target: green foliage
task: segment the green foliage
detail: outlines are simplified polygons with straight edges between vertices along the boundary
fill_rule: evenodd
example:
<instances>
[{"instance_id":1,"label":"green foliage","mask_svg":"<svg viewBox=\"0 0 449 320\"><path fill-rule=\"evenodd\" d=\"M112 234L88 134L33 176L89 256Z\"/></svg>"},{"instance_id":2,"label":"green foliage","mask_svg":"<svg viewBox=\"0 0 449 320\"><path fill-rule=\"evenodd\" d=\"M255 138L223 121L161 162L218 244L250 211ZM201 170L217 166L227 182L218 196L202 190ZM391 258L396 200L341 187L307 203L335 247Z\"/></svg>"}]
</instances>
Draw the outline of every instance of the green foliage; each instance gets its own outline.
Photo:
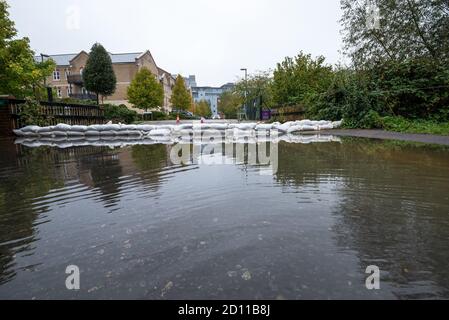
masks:
<instances>
[{"instance_id":1,"label":"green foliage","mask_svg":"<svg viewBox=\"0 0 449 320\"><path fill-rule=\"evenodd\" d=\"M101 44L95 43L92 47L85 67L83 71L83 75L84 87L89 91L94 92L98 95L109 96L115 92L116 86L116 77L112 66L112 62L109 54Z\"/></svg>"},{"instance_id":2,"label":"green foliage","mask_svg":"<svg viewBox=\"0 0 449 320\"><path fill-rule=\"evenodd\" d=\"M51 123L51 117L43 114L41 105L37 101L31 100L26 100L26 102L20 106L20 113L19 111L20 122L22 126L32 125L45 126L49 126Z\"/></svg>"},{"instance_id":3,"label":"green foliage","mask_svg":"<svg viewBox=\"0 0 449 320\"><path fill-rule=\"evenodd\" d=\"M275 103L278 105L303 104L306 108L315 100L317 96L328 88L332 81L333 75L332 66L325 64L325 58L321 56L315 59L301 52L294 58L289 57L285 58L283 62L279 63L273 73L273 94Z\"/></svg>"},{"instance_id":4,"label":"green foliage","mask_svg":"<svg viewBox=\"0 0 449 320\"><path fill-rule=\"evenodd\" d=\"M241 109L244 100L241 95L237 94L235 93L237 92L224 91L220 96L220 98L218 104L218 110L219 112L224 114L227 119L236 119L238 111Z\"/></svg>"},{"instance_id":5,"label":"green foliage","mask_svg":"<svg viewBox=\"0 0 449 320\"><path fill-rule=\"evenodd\" d=\"M185 111L189 110L192 104L192 101L191 96L189 91L188 91L183 78L181 75L178 75L176 79L175 84L172 91L172 95L170 99L171 104L172 102L173 108L180 110L185 110Z\"/></svg>"},{"instance_id":6,"label":"green foliage","mask_svg":"<svg viewBox=\"0 0 449 320\"><path fill-rule=\"evenodd\" d=\"M91 105L96 105L97 103L97 101L85 99L77 99L69 97L64 97L66 98L56 98L55 101L58 102L70 104ZM54 96L56 95L55 93Z\"/></svg>"},{"instance_id":7,"label":"green foliage","mask_svg":"<svg viewBox=\"0 0 449 320\"><path fill-rule=\"evenodd\" d=\"M389 117L385 117L382 119L383 123L383 128L387 130L394 131L410 133L425 133L430 134L449 135L449 122L441 123L435 121L427 120L411 120L401 117Z\"/></svg>"},{"instance_id":8,"label":"green foliage","mask_svg":"<svg viewBox=\"0 0 449 320\"><path fill-rule=\"evenodd\" d=\"M37 63L34 58L34 52L30 49L29 38L17 38L17 30L15 29L14 22L9 19L8 6L5 1L0 0L0 94L4 94L13 95L19 98L35 96L39 99L40 88L42 88L44 79L51 74L55 67L54 61L49 60L41 63Z\"/></svg>"},{"instance_id":9,"label":"green foliage","mask_svg":"<svg viewBox=\"0 0 449 320\"><path fill-rule=\"evenodd\" d=\"M128 88L127 94L129 102L138 108L146 110L151 109L159 109L163 105L164 95L164 91L162 85L157 81L156 77L152 74L150 70L146 68L142 68L136 75Z\"/></svg>"},{"instance_id":10,"label":"green foliage","mask_svg":"<svg viewBox=\"0 0 449 320\"><path fill-rule=\"evenodd\" d=\"M195 104L195 114L199 116L207 118L211 117L212 114L209 102L205 100L201 100Z\"/></svg>"},{"instance_id":11,"label":"green foliage","mask_svg":"<svg viewBox=\"0 0 449 320\"><path fill-rule=\"evenodd\" d=\"M268 108L273 106L273 79L270 72L259 72L257 73L248 75L248 79L246 81L244 79L236 83L233 90L233 93L239 96L241 101L242 106L245 101L245 96L248 103L249 103L262 97L262 106ZM233 102L236 103L237 101Z\"/></svg>"},{"instance_id":12,"label":"green foliage","mask_svg":"<svg viewBox=\"0 0 449 320\"><path fill-rule=\"evenodd\" d=\"M343 13L341 21L344 31L344 42L346 51L356 68L369 68L373 64L382 63L386 61L393 61L397 62L412 58L427 58L439 63L447 64L449 56L449 2L445 0L402 0L398 1L386 0L375 0L369 1L379 9L379 23L375 26L369 24L370 19L366 2L355 0L340 0Z\"/></svg>"},{"instance_id":13,"label":"green foliage","mask_svg":"<svg viewBox=\"0 0 449 320\"><path fill-rule=\"evenodd\" d=\"M123 104L119 105L106 104L102 106L104 109L104 113L106 120L110 120L116 123L120 122L123 123L129 124L134 122L138 120L138 113L135 111L130 109L124 105Z\"/></svg>"}]
</instances>

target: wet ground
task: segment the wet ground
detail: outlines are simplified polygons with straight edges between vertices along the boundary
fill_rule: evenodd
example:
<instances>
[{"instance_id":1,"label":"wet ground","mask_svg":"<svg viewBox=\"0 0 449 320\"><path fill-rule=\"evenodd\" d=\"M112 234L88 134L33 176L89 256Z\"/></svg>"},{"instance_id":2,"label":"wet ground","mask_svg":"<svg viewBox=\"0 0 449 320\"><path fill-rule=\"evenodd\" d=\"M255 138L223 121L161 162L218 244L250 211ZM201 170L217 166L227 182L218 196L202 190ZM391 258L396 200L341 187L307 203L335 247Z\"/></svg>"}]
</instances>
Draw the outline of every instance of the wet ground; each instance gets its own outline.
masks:
<instances>
[{"instance_id":1,"label":"wet ground","mask_svg":"<svg viewBox=\"0 0 449 320\"><path fill-rule=\"evenodd\" d=\"M340 298L373 299L449 298L449 249L449 149L444 146L344 137L341 142L298 144L282 142L278 145L278 168L268 175L265 166L226 156L226 163L174 165L170 159L171 145L139 145L121 148L85 147L61 149L50 147L30 148L14 144L9 140L0 140L0 299L102 298L175 299L316 299ZM79 291L69 291L65 285L67 265L76 265L81 270ZM366 268L369 264L378 266L381 272L379 290L366 290Z\"/></svg>"}]
</instances>

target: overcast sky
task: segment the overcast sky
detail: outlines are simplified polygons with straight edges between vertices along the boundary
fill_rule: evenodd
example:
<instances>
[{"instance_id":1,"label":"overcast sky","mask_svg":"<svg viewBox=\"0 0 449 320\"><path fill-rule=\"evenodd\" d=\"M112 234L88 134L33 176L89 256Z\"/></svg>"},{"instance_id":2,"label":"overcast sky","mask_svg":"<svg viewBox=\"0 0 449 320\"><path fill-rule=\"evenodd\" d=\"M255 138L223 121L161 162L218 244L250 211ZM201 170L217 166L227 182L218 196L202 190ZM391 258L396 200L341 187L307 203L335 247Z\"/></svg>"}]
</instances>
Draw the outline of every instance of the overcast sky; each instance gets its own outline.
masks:
<instances>
[{"instance_id":1,"label":"overcast sky","mask_svg":"<svg viewBox=\"0 0 449 320\"><path fill-rule=\"evenodd\" d=\"M158 66L172 73L180 73L184 75L195 74L199 85L213 85L218 86L242 76L240 68L245 67L251 72L271 69L286 56L294 56L301 50L314 55L324 55L331 64L341 61L341 40L339 20L341 13L338 0L7 0L10 6L10 15L15 22L20 36L30 37L32 49L39 53L55 54L62 53L74 53L84 50L88 51L94 42L101 42L108 51L116 53L150 50Z\"/></svg>"}]
</instances>

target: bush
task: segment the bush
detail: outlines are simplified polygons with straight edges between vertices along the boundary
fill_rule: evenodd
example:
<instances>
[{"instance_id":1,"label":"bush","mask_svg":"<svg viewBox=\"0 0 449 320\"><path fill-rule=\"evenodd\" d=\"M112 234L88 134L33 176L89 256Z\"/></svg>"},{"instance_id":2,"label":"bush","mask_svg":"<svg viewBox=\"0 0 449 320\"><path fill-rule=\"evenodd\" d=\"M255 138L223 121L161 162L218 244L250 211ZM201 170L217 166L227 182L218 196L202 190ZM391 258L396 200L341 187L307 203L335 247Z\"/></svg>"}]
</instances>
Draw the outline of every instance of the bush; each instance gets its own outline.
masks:
<instances>
[{"instance_id":1,"label":"bush","mask_svg":"<svg viewBox=\"0 0 449 320\"><path fill-rule=\"evenodd\" d=\"M42 126L47 126L51 125L52 117L43 114L41 105L36 101L32 100L28 100L22 105L19 113L20 121L21 126L33 125Z\"/></svg>"},{"instance_id":2,"label":"bush","mask_svg":"<svg viewBox=\"0 0 449 320\"><path fill-rule=\"evenodd\" d=\"M120 104L122 105L117 105L105 104L104 106L103 104L105 118L107 120L115 122L119 122L128 124L133 123L133 122L138 120L138 114L137 112L126 107L126 105Z\"/></svg>"}]
</instances>

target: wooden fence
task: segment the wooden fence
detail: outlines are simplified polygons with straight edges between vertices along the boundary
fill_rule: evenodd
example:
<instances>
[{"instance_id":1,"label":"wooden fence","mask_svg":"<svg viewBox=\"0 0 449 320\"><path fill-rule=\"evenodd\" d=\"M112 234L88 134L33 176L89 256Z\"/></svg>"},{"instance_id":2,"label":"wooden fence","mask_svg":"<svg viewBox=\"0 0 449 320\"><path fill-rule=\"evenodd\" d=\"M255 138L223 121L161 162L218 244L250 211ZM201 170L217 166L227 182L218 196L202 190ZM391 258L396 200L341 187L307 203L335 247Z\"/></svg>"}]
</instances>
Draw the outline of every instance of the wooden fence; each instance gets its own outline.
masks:
<instances>
[{"instance_id":1,"label":"wooden fence","mask_svg":"<svg viewBox=\"0 0 449 320\"><path fill-rule=\"evenodd\" d=\"M49 125L55 125L59 123L65 123L71 125L80 125L101 124L105 122L104 111L102 108L96 105L88 105L72 104L56 102L40 102L40 113L46 118ZM12 130L20 128L24 126L20 114L24 107L25 100L21 100L10 98L4 98L0 97L0 136L12 135Z\"/></svg>"}]
</instances>

